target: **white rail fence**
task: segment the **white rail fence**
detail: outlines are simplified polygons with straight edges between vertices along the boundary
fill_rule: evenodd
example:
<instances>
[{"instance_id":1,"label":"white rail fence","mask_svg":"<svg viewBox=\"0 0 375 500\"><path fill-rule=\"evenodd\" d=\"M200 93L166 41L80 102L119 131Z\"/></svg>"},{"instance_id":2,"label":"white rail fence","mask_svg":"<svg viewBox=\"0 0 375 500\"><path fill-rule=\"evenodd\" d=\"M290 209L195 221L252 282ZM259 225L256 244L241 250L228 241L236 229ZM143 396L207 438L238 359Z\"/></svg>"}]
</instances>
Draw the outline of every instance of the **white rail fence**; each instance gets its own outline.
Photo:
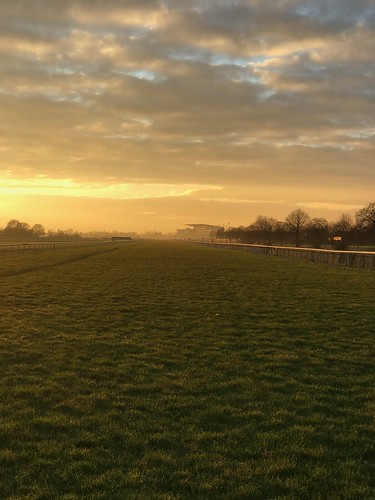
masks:
<instances>
[{"instance_id":1,"label":"white rail fence","mask_svg":"<svg viewBox=\"0 0 375 500\"><path fill-rule=\"evenodd\" d=\"M87 246L112 243L112 241L108 240L75 240L71 241L61 241L39 242L26 242L28 243L15 242L0 244L0 253L15 251L21 252L25 251L34 250L54 250L60 248L67 248Z\"/></svg>"},{"instance_id":2,"label":"white rail fence","mask_svg":"<svg viewBox=\"0 0 375 500\"><path fill-rule=\"evenodd\" d=\"M267 255L304 261L343 267L363 269L367 269L371 271L375 271L375 252L346 251L334 250L305 248L295 247L273 246L235 243L205 242L201 242L190 240L191 243L196 243L207 246L226 249L246 251L256 254Z\"/></svg>"}]
</instances>

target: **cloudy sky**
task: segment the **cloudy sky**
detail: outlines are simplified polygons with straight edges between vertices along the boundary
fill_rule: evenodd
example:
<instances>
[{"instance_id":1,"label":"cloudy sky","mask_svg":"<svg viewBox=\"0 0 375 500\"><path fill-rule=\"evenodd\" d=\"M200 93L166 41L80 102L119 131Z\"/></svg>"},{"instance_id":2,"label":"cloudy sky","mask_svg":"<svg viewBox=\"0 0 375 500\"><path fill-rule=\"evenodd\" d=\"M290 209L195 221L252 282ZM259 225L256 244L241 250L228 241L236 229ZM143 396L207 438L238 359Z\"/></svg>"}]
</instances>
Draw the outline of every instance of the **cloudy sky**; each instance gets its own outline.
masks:
<instances>
[{"instance_id":1,"label":"cloudy sky","mask_svg":"<svg viewBox=\"0 0 375 500\"><path fill-rule=\"evenodd\" d=\"M0 0L0 227L12 218L56 228L172 231L186 223L203 222L215 224L248 225L260 214L283 219L292 210L300 206L312 216L324 216L331 221L375 200L375 63L375 5L371 0Z\"/></svg>"}]
</instances>

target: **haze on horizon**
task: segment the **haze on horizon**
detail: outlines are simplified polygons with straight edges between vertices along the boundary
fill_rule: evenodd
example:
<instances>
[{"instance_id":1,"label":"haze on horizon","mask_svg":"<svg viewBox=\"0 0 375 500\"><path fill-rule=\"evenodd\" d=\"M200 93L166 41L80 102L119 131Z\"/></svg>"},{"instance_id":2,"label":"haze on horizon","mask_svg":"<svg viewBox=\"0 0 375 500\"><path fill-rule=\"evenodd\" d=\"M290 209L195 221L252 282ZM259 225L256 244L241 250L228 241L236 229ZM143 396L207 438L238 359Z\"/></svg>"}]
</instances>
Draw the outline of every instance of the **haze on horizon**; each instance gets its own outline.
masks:
<instances>
[{"instance_id":1,"label":"haze on horizon","mask_svg":"<svg viewBox=\"0 0 375 500\"><path fill-rule=\"evenodd\" d=\"M1 0L0 13L0 227L13 218L50 227L73 227L78 230L172 231L189 223L248 225L260 214L282 219L295 208L304 208L310 215L336 219L344 212L352 214L374 199L375 175L375 113L374 98L375 8L373 0L172 0L65 0Z\"/></svg>"}]
</instances>

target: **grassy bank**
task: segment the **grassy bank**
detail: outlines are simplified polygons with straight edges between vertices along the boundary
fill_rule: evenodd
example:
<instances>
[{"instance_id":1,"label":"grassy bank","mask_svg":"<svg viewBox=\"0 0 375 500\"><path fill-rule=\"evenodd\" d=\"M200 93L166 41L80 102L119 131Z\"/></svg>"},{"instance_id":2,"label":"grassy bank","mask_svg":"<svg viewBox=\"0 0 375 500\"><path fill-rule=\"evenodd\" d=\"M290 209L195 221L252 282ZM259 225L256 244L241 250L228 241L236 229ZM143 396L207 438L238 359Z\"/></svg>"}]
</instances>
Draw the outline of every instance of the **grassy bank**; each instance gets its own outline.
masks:
<instances>
[{"instance_id":1,"label":"grassy bank","mask_svg":"<svg viewBox=\"0 0 375 500\"><path fill-rule=\"evenodd\" d=\"M7 255L0 262L0 366L2 374L0 392L0 498L132 499L249 498L373 498L374 384L373 362L375 274L187 245L179 242L137 242L128 244Z\"/></svg>"}]
</instances>

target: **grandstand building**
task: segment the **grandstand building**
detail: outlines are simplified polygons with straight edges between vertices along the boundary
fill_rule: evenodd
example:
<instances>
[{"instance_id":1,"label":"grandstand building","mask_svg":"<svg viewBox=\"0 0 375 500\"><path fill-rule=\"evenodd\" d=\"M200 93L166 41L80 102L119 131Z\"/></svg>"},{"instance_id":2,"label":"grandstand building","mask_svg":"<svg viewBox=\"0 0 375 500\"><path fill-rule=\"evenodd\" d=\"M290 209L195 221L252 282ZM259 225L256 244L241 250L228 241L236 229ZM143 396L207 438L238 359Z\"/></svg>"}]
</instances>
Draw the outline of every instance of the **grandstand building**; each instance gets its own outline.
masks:
<instances>
[{"instance_id":1,"label":"grandstand building","mask_svg":"<svg viewBox=\"0 0 375 500\"><path fill-rule=\"evenodd\" d=\"M198 240L202 241L203 240L211 240L215 238L216 233L220 227L215 225L205 224L186 224L187 228L181 229L177 229L177 237L185 239Z\"/></svg>"}]
</instances>

